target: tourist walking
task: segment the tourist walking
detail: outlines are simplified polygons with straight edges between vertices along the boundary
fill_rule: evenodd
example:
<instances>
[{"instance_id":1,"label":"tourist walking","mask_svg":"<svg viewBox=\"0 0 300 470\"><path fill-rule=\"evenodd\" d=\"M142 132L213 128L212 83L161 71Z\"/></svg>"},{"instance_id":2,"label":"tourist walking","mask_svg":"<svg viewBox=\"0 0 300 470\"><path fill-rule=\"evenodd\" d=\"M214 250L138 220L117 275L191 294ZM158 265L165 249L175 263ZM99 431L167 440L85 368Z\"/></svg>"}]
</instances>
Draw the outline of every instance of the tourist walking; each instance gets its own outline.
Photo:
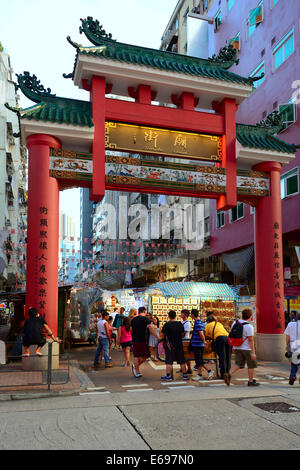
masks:
<instances>
[{"instance_id":1,"label":"tourist walking","mask_svg":"<svg viewBox=\"0 0 300 470\"><path fill-rule=\"evenodd\" d=\"M192 335L191 340L191 348L194 354L195 361L197 370L197 375L192 378L192 380L197 381L202 380L202 370L203 368L207 371L207 375L208 381L212 379L214 375L214 371L213 371L204 364L203 355L204 350L206 343L204 332L205 328L205 323L199 319L199 313L197 309L191 309L191 317L194 321L194 326Z\"/></svg>"},{"instance_id":2,"label":"tourist walking","mask_svg":"<svg viewBox=\"0 0 300 470\"><path fill-rule=\"evenodd\" d=\"M139 314L138 313L137 309L133 308L131 309L130 309L128 317L130 320L130 321L135 317Z\"/></svg>"},{"instance_id":3,"label":"tourist walking","mask_svg":"<svg viewBox=\"0 0 300 470\"><path fill-rule=\"evenodd\" d=\"M186 361L184 355L182 340L185 334L184 327L180 321L176 321L176 313L173 309L168 312L169 321L165 323L162 329L161 333L161 337L164 341L165 355L166 371L166 375L161 377L162 380L166 380L170 381L173 380L172 374L172 370L173 362L176 361L180 366L182 374L182 378L185 380L189 379L186 373Z\"/></svg>"},{"instance_id":4,"label":"tourist walking","mask_svg":"<svg viewBox=\"0 0 300 470\"><path fill-rule=\"evenodd\" d=\"M120 313L117 313L114 320L113 325L113 326L116 330L117 335L117 339L116 341L117 345L120 345L120 338L118 334L120 326L122 325L123 318L125 317L125 308L123 307L120 308Z\"/></svg>"},{"instance_id":5,"label":"tourist walking","mask_svg":"<svg viewBox=\"0 0 300 470\"><path fill-rule=\"evenodd\" d=\"M213 346L213 350L217 355L219 359L219 363L220 373L221 379L224 379L224 373L229 373L231 365L231 348L228 343L228 333L222 324L223 323L218 322L214 315L212 314L208 315L206 320L207 324L204 332L206 340L211 339Z\"/></svg>"},{"instance_id":6,"label":"tourist walking","mask_svg":"<svg viewBox=\"0 0 300 470\"><path fill-rule=\"evenodd\" d=\"M298 355L300 355L300 314L296 313L295 318L290 321L287 326L285 331L286 339L286 346L287 352L286 357L291 358L291 365L289 381L289 385L294 385L299 366L299 360Z\"/></svg>"},{"instance_id":7,"label":"tourist walking","mask_svg":"<svg viewBox=\"0 0 300 470\"><path fill-rule=\"evenodd\" d=\"M185 309L184 308L181 312L181 322L184 328L185 333L182 342L183 340L183 347L185 356L185 358L188 353L188 346L190 342L191 327L191 323L188 318L189 318L190 314L189 310ZM187 374L191 374L193 373L191 367L191 360L186 360L187 366Z\"/></svg>"},{"instance_id":8,"label":"tourist walking","mask_svg":"<svg viewBox=\"0 0 300 470\"><path fill-rule=\"evenodd\" d=\"M131 323L129 317L124 317L122 321L122 325L119 328L118 336L120 337L120 344L122 348L124 355L124 362L123 366L126 367L126 366L130 366L130 353L132 345L132 332Z\"/></svg>"},{"instance_id":9,"label":"tourist walking","mask_svg":"<svg viewBox=\"0 0 300 470\"><path fill-rule=\"evenodd\" d=\"M35 355L42 356L41 349L46 343L46 337L44 334L44 330L47 335L53 339L53 341L60 343L62 341L55 337L49 328L48 325L43 317L41 317L39 311L35 308L30 308L28 311L29 318L25 321L23 333L23 341L24 351L23 356L30 356L29 346L36 345Z\"/></svg>"},{"instance_id":10,"label":"tourist walking","mask_svg":"<svg viewBox=\"0 0 300 470\"><path fill-rule=\"evenodd\" d=\"M150 357L153 356L154 363L158 361L157 356L156 350L158 342L160 338L160 334L161 330L159 320L157 316L153 316L152 319L152 324L154 328L154 333L151 333L149 329L149 338L148 343L150 351Z\"/></svg>"},{"instance_id":11,"label":"tourist walking","mask_svg":"<svg viewBox=\"0 0 300 470\"><path fill-rule=\"evenodd\" d=\"M232 375L239 370L244 368L246 363L248 370L248 386L258 386L259 384L254 378L254 371L257 367L257 363L254 342L254 327L246 321L251 318L253 313L251 309L244 309L242 312L242 320L237 320L233 322L229 336L229 345L232 337L235 343L241 343L238 345L233 345L233 350L235 354L235 365L233 365L228 373L224 373L224 381L229 387Z\"/></svg>"},{"instance_id":12,"label":"tourist walking","mask_svg":"<svg viewBox=\"0 0 300 470\"><path fill-rule=\"evenodd\" d=\"M140 307L138 311L138 316L134 317L131 322L132 334L132 342L133 360L132 369L133 375L137 378L143 377L140 371L140 366L150 357L150 353L148 344L147 339L147 332L148 330L156 336L153 326L146 317L146 307Z\"/></svg>"},{"instance_id":13,"label":"tourist walking","mask_svg":"<svg viewBox=\"0 0 300 470\"><path fill-rule=\"evenodd\" d=\"M109 316L109 312L103 310L102 317L97 323L98 337L98 345L95 356L94 361L94 367L99 366L99 362L100 354L103 348L104 354L105 368L112 367L112 365L109 354L109 346L110 342L109 335L109 330L107 321Z\"/></svg>"}]
</instances>

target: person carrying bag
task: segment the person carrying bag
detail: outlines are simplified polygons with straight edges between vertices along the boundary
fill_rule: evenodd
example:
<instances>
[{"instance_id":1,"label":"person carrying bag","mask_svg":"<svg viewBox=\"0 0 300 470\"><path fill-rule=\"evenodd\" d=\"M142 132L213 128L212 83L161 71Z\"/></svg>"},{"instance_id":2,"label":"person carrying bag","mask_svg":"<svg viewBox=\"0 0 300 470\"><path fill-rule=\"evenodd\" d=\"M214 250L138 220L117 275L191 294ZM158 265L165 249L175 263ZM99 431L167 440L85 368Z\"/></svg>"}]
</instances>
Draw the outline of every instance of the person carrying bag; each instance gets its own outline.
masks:
<instances>
[{"instance_id":1,"label":"person carrying bag","mask_svg":"<svg viewBox=\"0 0 300 470\"><path fill-rule=\"evenodd\" d=\"M215 352L219 359L220 374L222 379L224 378L224 374L229 372L231 365L231 349L228 343L228 333L222 324L216 320L216 318L212 315L208 315L207 320L207 324L205 330L205 334L206 340L210 343L211 351Z\"/></svg>"}]
</instances>

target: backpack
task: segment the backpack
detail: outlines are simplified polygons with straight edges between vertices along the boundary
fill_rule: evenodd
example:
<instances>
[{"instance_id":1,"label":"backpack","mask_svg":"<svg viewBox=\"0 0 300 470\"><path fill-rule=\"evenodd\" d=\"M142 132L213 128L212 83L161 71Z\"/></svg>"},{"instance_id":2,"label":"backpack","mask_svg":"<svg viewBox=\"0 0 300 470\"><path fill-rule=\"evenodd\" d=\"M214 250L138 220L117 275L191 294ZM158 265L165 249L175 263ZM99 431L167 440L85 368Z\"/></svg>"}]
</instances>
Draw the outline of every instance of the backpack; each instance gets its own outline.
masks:
<instances>
[{"instance_id":1,"label":"backpack","mask_svg":"<svg viewBox=\"0 0 300 470\"><path fill-rule=\"evenodd\" d=\"M243 343L247 338L246 337L243 341L243 325L249 324L246 322L241 323L238 321L236 321L231 330L228 337L228 342L229 346L236 347L240 347Z\"/></svg>"}]
</instances>

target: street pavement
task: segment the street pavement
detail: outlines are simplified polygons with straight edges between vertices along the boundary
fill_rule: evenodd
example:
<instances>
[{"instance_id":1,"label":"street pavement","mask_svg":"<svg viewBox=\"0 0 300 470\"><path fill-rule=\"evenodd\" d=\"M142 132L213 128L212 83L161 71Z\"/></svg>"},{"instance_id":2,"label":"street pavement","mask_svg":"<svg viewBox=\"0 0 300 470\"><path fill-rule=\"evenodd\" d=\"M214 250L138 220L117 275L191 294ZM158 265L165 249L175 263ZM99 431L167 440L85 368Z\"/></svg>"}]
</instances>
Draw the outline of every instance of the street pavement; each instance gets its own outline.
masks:
<instances>
[{"instance_id":1,"label":"street pavement","mask_svg":"<svg viewBox=\"0 0 300 470\"><path fill-rule=\"evenodd\" d=\"M113 351L114 368L108 369L101 368L96 371L91 368L95 347L81 346L72 351L72 363L77 364L78 372L77 376L81 378L81 387L68 396L58 396L33 399L33 393L23 394L22 399L5 400L5 394L0 394L0 449L20 450L24 449L43 450L75 450L140 451L154 451L171 450L177 452L188 450L300 450L300 386L297 381L293 387L288 385L289 365L287 361L280 363L259 363L257 378L262 384L258 387L247 387L246 371L241 371L234 377L232 386L228 387L221 381L215 380L196 383L190 380L186 383L175 373L176 381L166 384L159 378L165 370L154 368L160 366L149 361L142 367L143 377L139 379L134 378L130 369L120 367L123 358L121 351Z\"/></svg>"}]
</instances>

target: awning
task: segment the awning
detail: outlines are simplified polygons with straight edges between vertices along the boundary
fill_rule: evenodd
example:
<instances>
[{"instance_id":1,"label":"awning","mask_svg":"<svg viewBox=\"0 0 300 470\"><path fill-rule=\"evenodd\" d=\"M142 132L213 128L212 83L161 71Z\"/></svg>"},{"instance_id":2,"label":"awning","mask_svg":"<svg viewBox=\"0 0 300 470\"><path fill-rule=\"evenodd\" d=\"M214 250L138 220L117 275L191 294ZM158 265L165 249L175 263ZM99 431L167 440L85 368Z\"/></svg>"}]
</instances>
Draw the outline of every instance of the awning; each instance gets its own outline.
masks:
<instances>
[{"instance_id":1,"label":"awning","mask_svg":"<svg viewBox=\"0 0 300 470\"><path fill-rule=\"evenodd\" d=\"M156 295L162 295L165 297L182 297L186 296L191 297L199 297L204 300L216 299L232 301L236 300L238 296L228 284L214 283L188 282L160 282L151 286L146 290L145 294Z\"/></svg>"},{"instance_id":2,"label":"awning","mask_svg":"<svg viewBox=\"0 0 300 470\"><path fill-rule=\"evenodd\" d=\"M250 275L254 268L254 246L253 245L237 251L227 253L223 253L221 256L223 261L231 272L243 280L248 279Z\"/></svg>"}]
</instances>

